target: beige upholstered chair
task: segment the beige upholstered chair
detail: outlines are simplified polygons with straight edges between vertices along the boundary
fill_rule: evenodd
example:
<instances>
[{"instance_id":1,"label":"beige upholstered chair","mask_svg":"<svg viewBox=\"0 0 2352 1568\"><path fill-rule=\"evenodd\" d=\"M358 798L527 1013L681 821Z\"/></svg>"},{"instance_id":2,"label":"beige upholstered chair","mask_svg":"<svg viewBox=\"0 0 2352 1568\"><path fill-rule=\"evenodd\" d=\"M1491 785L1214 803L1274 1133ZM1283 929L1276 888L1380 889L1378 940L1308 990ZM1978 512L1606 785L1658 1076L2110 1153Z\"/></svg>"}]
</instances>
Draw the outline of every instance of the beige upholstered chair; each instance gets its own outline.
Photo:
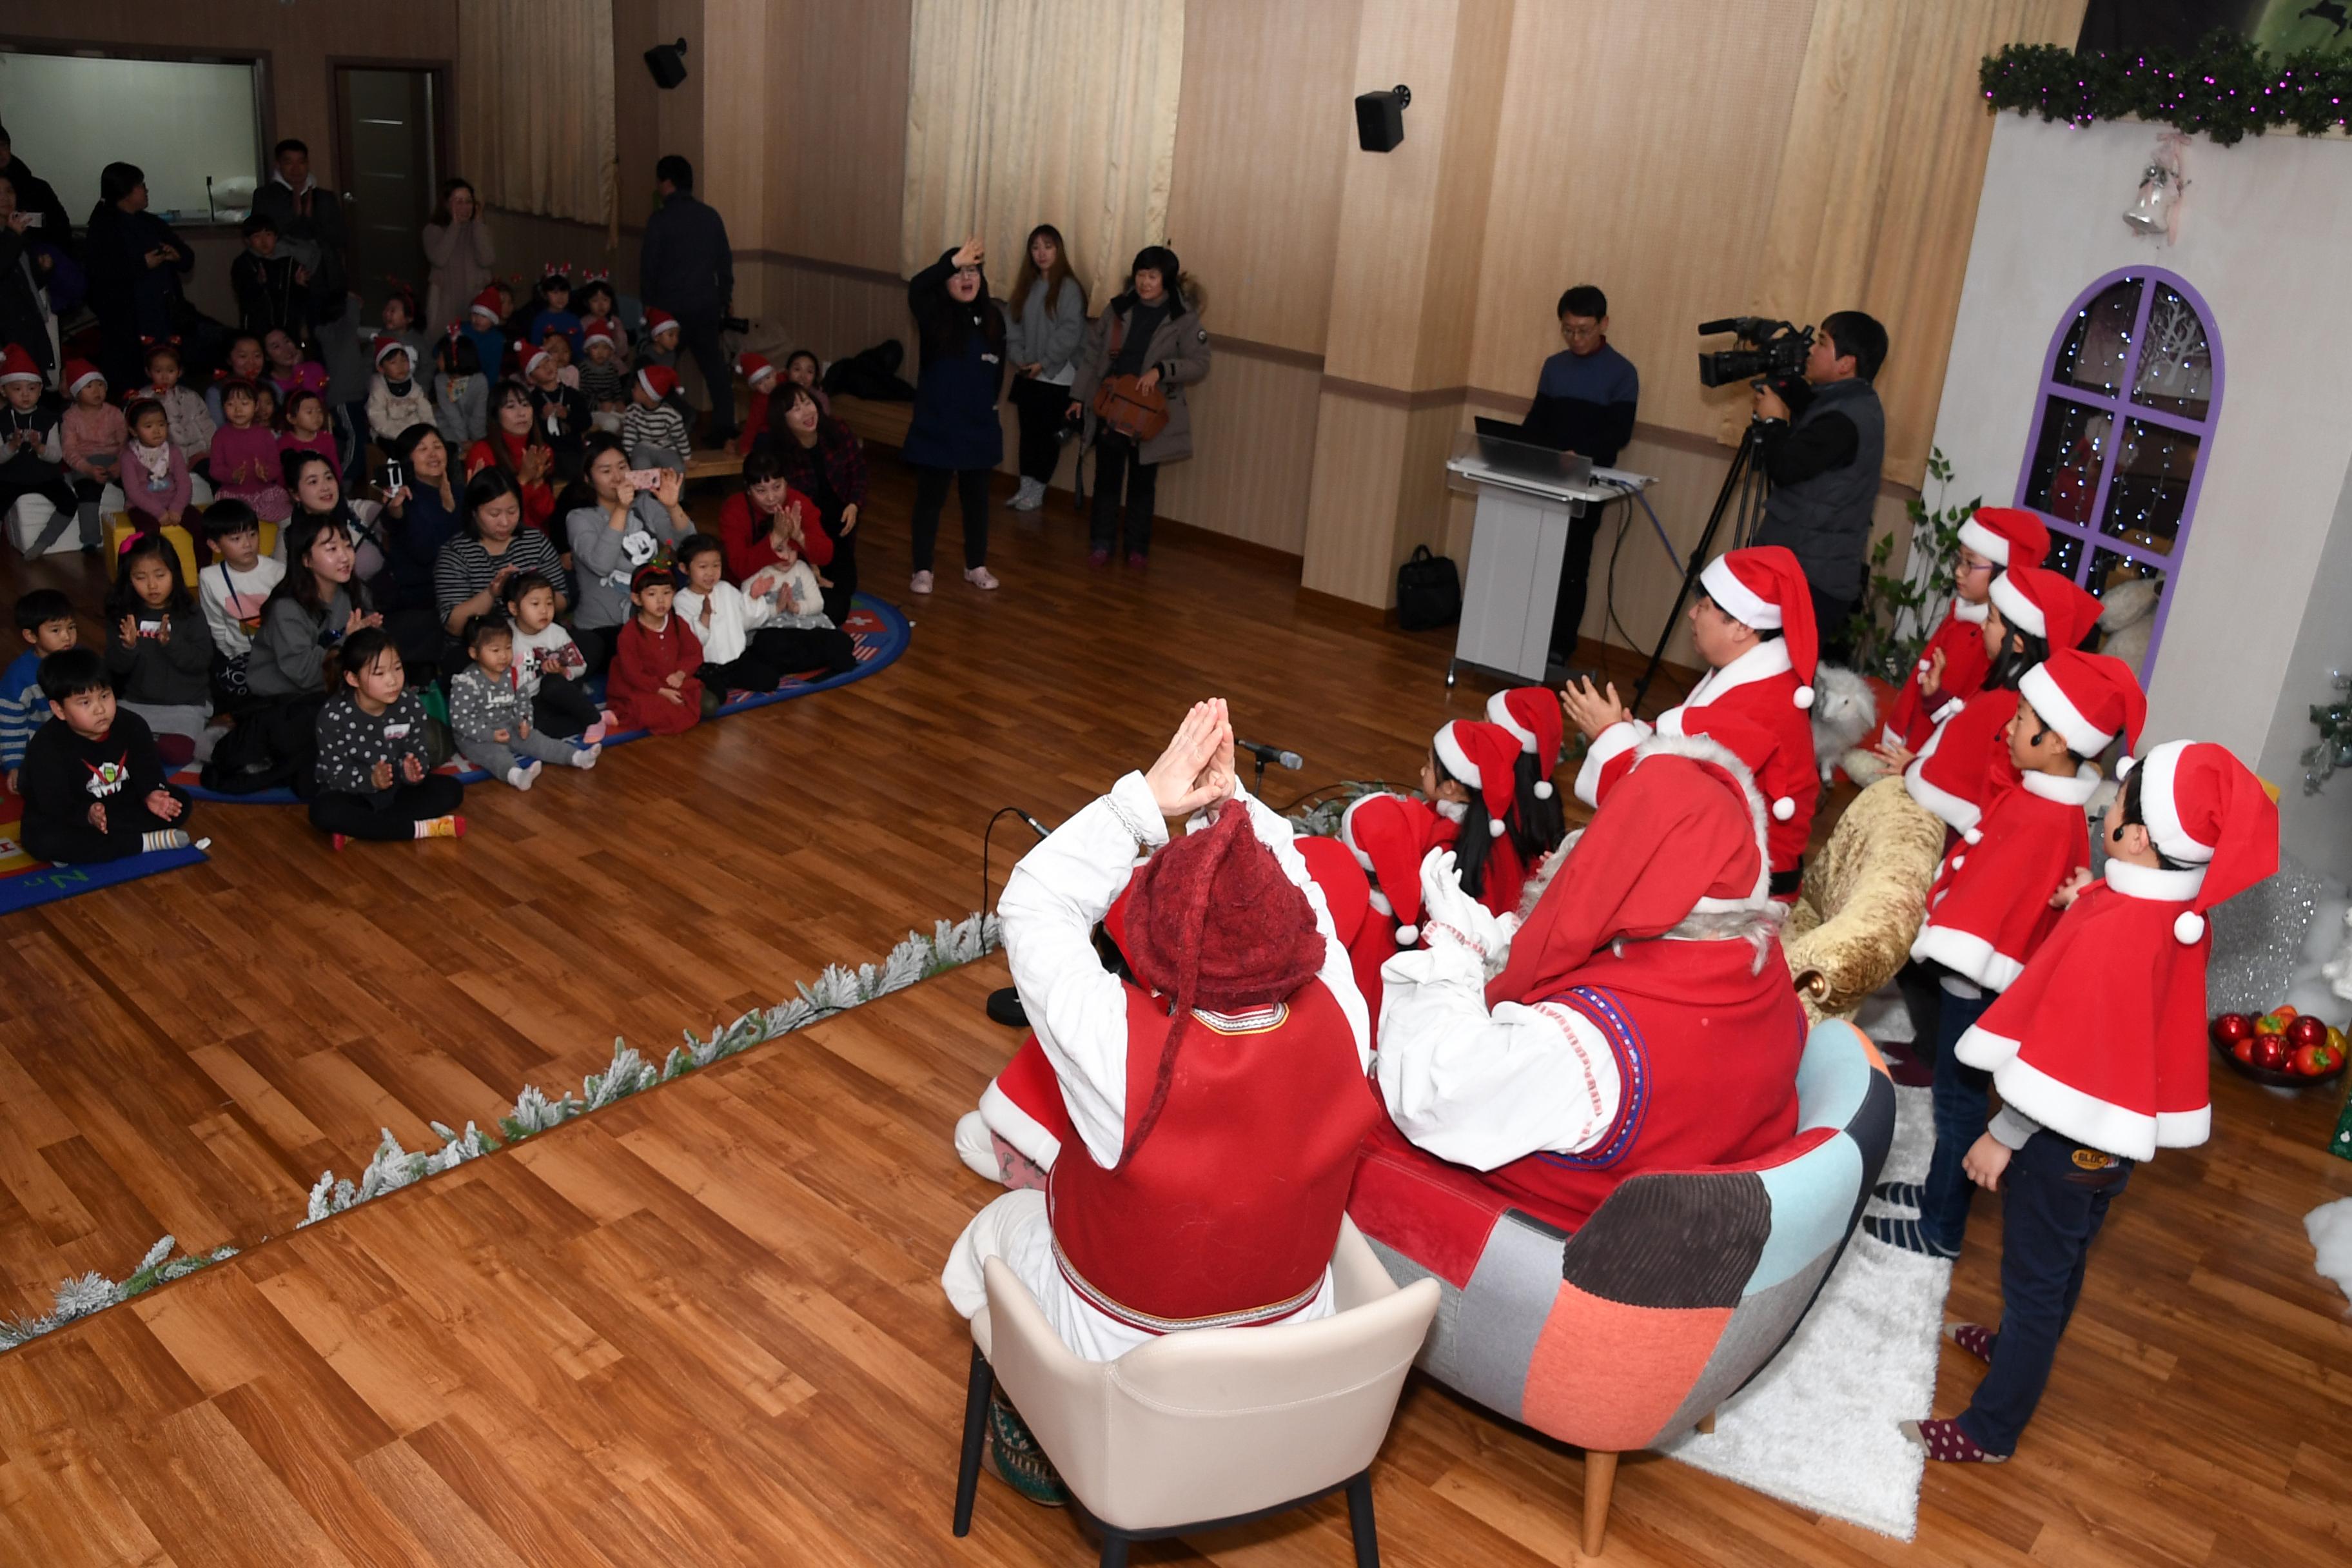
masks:
<instances>
[{"instance_id":1,"label":"beige upholstered chair","mask_svg":"<svg viewBox=\"0 0 2352 1568\"><path fill-rule=\"evenodd\" d=\"M1810 859L1783 934L1783 949L1810 1021L1851 1017L1862 1001L1888 982L1907 959L1941 856L1946 826L1910 798L1899 775L1873 783L1850 804L1821 853Z\"/></svg>"},{"instance_id":2,"label":"beige upholstered chair","mask_svg":"<svg viewBox=\"0 0 2352 1568\"><path fill-rule=\"evenodd\" d=\"M992 1384L999 1381L1082 1511L1104 1532L1103 1565L1125 1564L1129 1542L1192 1533L1282 1511L1346 1488L1359 1565L1378 1564L1369 1471L1437 1308L1439 1289L1432 1279L1398 1289L1351 1223L1344 1220L1332 1264L1337 1312L1315 1322L1172 1333L1106 1363L1080 1359L1063 1345L1016 1275L997 1258L985 1263L988 1306L971 1321L974 1346L954 1523L958 1537L968 1532Z\"/></svg>"}]
</instances>

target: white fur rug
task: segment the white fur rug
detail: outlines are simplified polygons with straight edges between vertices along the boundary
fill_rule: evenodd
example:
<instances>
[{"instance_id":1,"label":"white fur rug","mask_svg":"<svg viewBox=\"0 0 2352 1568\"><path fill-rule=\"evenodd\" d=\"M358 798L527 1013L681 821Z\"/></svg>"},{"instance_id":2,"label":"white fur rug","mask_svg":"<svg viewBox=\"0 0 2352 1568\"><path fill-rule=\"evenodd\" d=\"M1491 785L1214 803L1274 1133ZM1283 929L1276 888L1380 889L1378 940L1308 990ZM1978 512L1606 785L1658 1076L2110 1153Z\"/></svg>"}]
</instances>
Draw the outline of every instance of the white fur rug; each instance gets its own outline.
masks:
<instances>
[{"instance_id":1,"label":"white fur rug","mask_svg":"<svg viewBox=\"0 0 2352 1568\"><path fill-rule=\"evenodd\" d=\"M1939 1354L1940 1325L1951 1265L1885 1246L1857 1232L1798 1332L1767 1370L1719 1410L1714 1435L1691 1434L1664 1448L1671 1457L1804 1509L1828 1514L1907 1542L1914 1537L1926 1456L1898 1430L1898 1422L1929 1415ZM1933 1142L1929 1090L1897 1086L1897 1126L1881 1181L1923 1179Z\"/></svg>"}]
</instances>

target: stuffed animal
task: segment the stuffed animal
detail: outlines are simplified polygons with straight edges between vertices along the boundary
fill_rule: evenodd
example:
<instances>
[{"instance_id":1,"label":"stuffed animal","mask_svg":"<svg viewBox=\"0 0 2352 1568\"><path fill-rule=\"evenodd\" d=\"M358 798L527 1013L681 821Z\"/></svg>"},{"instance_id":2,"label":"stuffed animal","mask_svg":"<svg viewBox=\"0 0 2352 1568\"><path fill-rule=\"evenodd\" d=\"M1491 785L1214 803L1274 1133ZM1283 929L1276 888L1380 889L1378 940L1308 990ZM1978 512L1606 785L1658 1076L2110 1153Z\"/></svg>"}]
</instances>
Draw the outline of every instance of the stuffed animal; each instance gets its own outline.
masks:
<instances>
[{"instance_id":1,"label":"stuffed animal","mask_svg":"<svg viewBox=\"0 0 2352 1568\"><path fill-rule=\"evenodd\" d=\"M2148 675L2144 668L2162 586L2162 578L2123 574L2111 578L2103 596L2103 608L2097 623L2104 637L2098 651L2122 660L2139 675L2144 687Z\"/></svg>"},{"instance_id":2,"label":"stuffed animal","mask_svg":"<svg viewBox=\"0 0 2352 1568\"><path fill-rule=\"evenodd\" d=\"M1853 760L1861 742L1873 734L1877 725L1877 698L1866 679L1850 668L1824 664L1817 668L1813 683L1816 698L1809 714L1816 754L1824 781L1841 765L1856 783L1865 785L1876 778L1881 768L1865 777L1854 773Z\"/></svg>"}]
</instances>

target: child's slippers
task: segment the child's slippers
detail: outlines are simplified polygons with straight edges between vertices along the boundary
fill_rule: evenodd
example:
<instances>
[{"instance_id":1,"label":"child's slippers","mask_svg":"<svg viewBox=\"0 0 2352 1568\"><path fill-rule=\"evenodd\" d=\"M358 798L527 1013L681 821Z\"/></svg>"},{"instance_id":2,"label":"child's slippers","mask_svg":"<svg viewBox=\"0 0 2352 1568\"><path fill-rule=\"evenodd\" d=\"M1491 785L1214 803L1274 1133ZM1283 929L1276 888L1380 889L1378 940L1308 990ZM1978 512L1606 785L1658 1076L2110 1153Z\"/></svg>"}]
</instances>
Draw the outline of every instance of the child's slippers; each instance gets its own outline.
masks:
<instances>
[{"instance_id":1,"label":"child's slippers","mask_svg":"<svg viewBox=\"0 0 2352 1568\"><path fill-rule=\"evenodd\" d=\"M1997 1333L1982 1325L1973 1323L1951 1322L1944 1325L1942 1335L1961 1349L1979 1360L1989 1363L1992 1358Z\"/></svg>"},{"instance_id":2,"label":"child's slippers","mask_svg":"<svg viewBox=\"0 0 2352 1568\"><path fill-rule=\"evenodd\" d=\"M2007 1462L2009 1456L1994 1454L1984 1449L1960 1429L1956 1420L1932 1419L1921 1421L1905 1421L1899 1424L1905 1436L1926 1450L1928 1459L1942 1462L1996 1464Z\"/></svg>"}]
</instances>

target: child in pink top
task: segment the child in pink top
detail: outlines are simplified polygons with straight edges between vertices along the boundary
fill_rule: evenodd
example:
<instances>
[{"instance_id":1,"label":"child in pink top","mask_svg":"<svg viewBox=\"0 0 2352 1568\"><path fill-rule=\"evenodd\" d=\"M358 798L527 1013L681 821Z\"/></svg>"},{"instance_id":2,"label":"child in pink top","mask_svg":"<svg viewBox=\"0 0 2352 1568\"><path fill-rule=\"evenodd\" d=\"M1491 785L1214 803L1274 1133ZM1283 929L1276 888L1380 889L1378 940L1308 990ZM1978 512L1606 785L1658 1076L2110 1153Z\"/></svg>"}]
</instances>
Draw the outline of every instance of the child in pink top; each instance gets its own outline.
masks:
<instances>
[{"instance_id":1,"label":"child in pink top","mask_svg":"<svg viewBox=\"0 0 2352 1568\"><path fill-rule=\"evenodd\" d=\"M316 392L305 387L288 393L284 405L283 429L278 439L280 455L296 450L315 451L340 469L340 459L333 436L327 426L328 414L324 399Z\"/></svg>"},{"instance_id":2,"label":"child in pink top","mask_svg":"<svg viewBox=\"0 0 2352 1568\"><path fill-rule=\"evenodd\" d=\"M292 502L284 484L284 470L277 433L257 421L260 396L252 383L233 379L220 388L226 424L214 433L209 472L216 496L245 501L261 520L282 524L291 516Z\"/></svg>"},{"instance_id":3,"label":"child in pink top","mask_svg":"<svg viewBox=\"0 0 2352 1568\"><path fill-rule=\"evenodd\" d=\"M304 358L301 345L283 329L272 328L264 337L264 351L268 363L268 375L283 403L297 390L308 390L323 395L330 382L323 363Z\"/></svg>"},{"instance_id":4,"label":"child in pink top","mask_svg":"<svg viewBox=\"0 0 2352 1568\"><path fill-rule=\"evenodd\" d=\"M131 437L122 449L118 470L128 510L142 531L181 523L191 501L191 482L184 457L171 438L168 416L161 401L144 396L133 399L125 414Z\"/></svg>"},{"instance_id":5,"label":"child in pink top","mask_svg":"<svg viewBox=\"0 0 2352 1568\"><path fill-rule=\"evenodd\" d=\"M99 508L104 487L116 481L128 431L122 412L106 401L107 384L102 374L85 362L72 361L66 365L63 377L69 403L59 422L62 458L76 492L82 549L97 551L103 531ZM46 533L40 544L45 546L62 527L61 519Z\"/></svg>"}]
</instances>

